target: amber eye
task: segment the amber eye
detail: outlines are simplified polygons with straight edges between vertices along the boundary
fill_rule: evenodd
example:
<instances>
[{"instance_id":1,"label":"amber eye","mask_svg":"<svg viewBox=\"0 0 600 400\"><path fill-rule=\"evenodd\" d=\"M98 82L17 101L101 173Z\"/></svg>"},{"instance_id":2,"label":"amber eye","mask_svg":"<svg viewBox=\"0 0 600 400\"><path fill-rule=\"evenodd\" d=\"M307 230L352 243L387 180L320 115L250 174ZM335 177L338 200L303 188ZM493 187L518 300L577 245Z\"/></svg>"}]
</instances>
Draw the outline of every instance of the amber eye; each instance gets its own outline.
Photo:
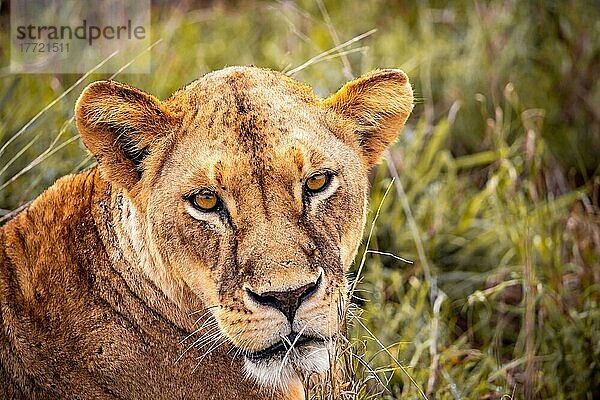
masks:
<instances>
[{"instance_id":1,"label":"amber eye","mask_svg":"<svg viewBox=\"0 0 600 400\"><path fill-rule=\"evenodd\" d=\"M194 207L201 211L206 212L214 211L217 207L219 203L218 197L212 191L205 190L190 197L190 201Z\"/></svg>"},{"instance_id":2,"label":"amber eye","mask_svg":"<svg viewBox=\"0 0 600 400\"><path fill-rule=\"evenodd\" d=\"M323 173L318 173L311 176L306 180L305 185L306 189L309 193L314 194L323 191L328 185L331 179L331 174Z\"/></svg>"}]
</instances>

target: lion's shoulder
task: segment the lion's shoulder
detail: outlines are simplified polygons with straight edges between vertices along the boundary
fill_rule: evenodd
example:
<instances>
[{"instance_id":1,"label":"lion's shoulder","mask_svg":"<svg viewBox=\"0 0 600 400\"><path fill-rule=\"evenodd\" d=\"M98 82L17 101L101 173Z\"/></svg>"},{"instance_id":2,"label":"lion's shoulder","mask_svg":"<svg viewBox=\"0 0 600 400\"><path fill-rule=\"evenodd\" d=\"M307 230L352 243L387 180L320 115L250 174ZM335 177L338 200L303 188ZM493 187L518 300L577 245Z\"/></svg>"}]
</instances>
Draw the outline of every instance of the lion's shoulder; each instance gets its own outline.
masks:
<instances>
[{"instance_id":1,"label":"lion's shoulder","mask_svg":"<svg viewBox=\"0 0 600 400\"><path fill-rule=\"evenodd\" d=\"M52 284L52 280L67 281L81 268L90 263L79 250L85 248L90 255L100 245L92 209L104 184L96 170L93 169L76 175L70 175L62 177L4 226L0 228L0 244L4 250L0 262L6 288L18 286L18 290L11 294L14 301L27 301L34 298L43 287L60 287Z\"/></svg>"}]
</instances>

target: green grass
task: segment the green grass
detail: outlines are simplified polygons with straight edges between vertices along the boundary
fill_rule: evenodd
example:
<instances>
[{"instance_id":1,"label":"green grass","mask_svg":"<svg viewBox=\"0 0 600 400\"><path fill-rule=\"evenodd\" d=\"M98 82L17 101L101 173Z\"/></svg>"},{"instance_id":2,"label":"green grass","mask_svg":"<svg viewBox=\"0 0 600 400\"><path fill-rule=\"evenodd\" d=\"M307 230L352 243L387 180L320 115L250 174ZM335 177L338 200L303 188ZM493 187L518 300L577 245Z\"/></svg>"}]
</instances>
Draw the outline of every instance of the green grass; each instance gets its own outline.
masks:
<instances>
[{"instance_id":1,"label":"green grass","mask_svg":"<svg viewBox=\"0 0 600 400\"><path fill-rule=\"evenodd\" d=\"M363 279L366 325L386 345L394 343L392 354L412 371L412 377L426 387L432 373L437 377L429 390L432 398L496 398L516 392L518 398L536 395L542 398L592 398L599 385L600 317L598 306L599 285L591 276L598 267L598 248L581 254L576 231L582 228L589 235L598 235L598 226L575 215L571 210L578 200L585 199L585 187L550 199L532 199L535 183L531 178L531 163L521 141L496 149L495 156L484 154L456 157L442 147L448 132L447 121L441 120L429 138L424 137L422 127L418 127L413 141L395 148L394 159L401 160L399 172L418 232L412 232L407 215L398 205L400 200L384 202L375 241L370 247L415 260L415 265L406 265L392 258L372 255ZM391 397L418 397L414 388L401 373L390 378ZM377 203L387 183L387 168L381 167L372 200ZM485 171L485 184L474 185L471 170L463 168L465 164ZM372 364L384 369L390 365L389 357L379 356ZM379 345L368 339L368 354L375 354ZM419 255L415 245L417 239L423 243L424 257Z\"/></svg>"},{"instance_id":2,"label":"green grass","mask_svg":"<svg viewBox=\"0 0 600 400\"><path fill-rule=\"evenodd\" d=\"M584 1L543 3L462 1L449 6L441 2L398 5L393 1L355 2L294 2L215 3L209 6L154 7L152 33L152 72L150 76L121 73L115 78L163 97L204 73L229 65L252 64L290 71L339 44L366 35L318 59L293 75L325 96L353 76L377 67L399 67L408 72L419 100L399 142L374 174L369 229L379 206L380 210L368 248L413 260L411 265L394 257L361 250L356 265L366 257L356 296L362 311L354 310L349 325L350 342L341 345L340 366L344 379L333 392L325 386L314 386L315 398L392 398L469 399L532 398L591 399L600 397L600 214L598 204L600 181L600 85L597 78L600 65L600 10ZM109 76L92 73L69 91L81 75L12 75L0 68L0 219L39 194L59 176L86 168L94 162L78 139L72 120L74 102L86 83ZM40 110L61 96L53 106L28 125ZM5 45L8 33L2 31L0 41ZM3 148L19 132L19 137Z\"/></svg>"}]
</instances>

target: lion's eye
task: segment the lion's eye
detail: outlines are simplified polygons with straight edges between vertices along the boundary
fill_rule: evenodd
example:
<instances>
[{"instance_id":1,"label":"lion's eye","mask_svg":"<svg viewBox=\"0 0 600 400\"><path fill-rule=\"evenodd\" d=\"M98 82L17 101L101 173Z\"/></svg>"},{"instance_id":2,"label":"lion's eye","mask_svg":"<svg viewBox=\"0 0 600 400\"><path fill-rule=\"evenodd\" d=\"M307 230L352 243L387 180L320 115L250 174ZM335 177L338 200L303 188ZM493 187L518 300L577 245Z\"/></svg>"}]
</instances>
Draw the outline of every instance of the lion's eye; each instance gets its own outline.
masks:
<instances>
[{"instance_id":1,"label":"lion's eye","mask_svg":"<svg viewBox=\"0 0 600 400\"><path fill-rule=\"evenodd\" d=\"M204 212L208 212L213 211L218 207L219 202L218 198L215 193L211 192L212 191L205 190L190 197L190 201L194 207L200 211Z\"/></svg>"},{"instance_id":2,"label":"lion's eye","mask_svg":"<svg viewBox=\"0 0 600 400\"><path fill-rule=\"evenodd\" d=\"M311 176L307 179L305 183L305 187L308 193L313 194L319 193L325 189L329 184L331 180L331 174L325 173L318 173Z\"/></svg>"}]
</instances>

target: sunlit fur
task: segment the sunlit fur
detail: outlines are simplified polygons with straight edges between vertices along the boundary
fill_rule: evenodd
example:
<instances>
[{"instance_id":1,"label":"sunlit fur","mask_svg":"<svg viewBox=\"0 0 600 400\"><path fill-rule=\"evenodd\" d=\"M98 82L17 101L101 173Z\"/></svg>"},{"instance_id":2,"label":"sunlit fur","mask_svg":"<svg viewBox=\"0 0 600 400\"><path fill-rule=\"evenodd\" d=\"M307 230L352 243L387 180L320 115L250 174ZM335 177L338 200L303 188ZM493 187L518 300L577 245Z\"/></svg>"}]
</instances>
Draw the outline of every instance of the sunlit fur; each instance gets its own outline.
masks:
<instances>
[{"instance_id":1,"label":"sunlit fur","mask_svg":"<svg viewBox=\"0 0 600 400\"><path fill-rule=\"evenodd\" d=\"M328 99L319 99L308 86L278 72L252 67L233 67L205 75L163 101L130 86L111 81L94 82L81 94L76 107L76 122L83 141L99 162L96 169L60 180L0 231L0 298L2 305L0 339L0 378L10 382L0 389L0 397L23 398L32 393L41 398L103 398L109 389L123 398L229 398L302 399L299 375L326 371L339 327L338 311L344 300L347 272L359 246L367 212L368 172L396 136L412 110L412 91L405 74L397 70L376 70L350 82ZM248 293L286 292L313 285L315 290L302 301L291 322L277 308L260 303ZM287 343L289 350L258 360L250 356L286 339L292 333L319 339L323 342ZM189 199L208 189L218 197L220 205L210 212L199 211ZM305 190L306 179L319 173L331 175L329 185L315 194Z\"/></svg>"}]
</instances>

